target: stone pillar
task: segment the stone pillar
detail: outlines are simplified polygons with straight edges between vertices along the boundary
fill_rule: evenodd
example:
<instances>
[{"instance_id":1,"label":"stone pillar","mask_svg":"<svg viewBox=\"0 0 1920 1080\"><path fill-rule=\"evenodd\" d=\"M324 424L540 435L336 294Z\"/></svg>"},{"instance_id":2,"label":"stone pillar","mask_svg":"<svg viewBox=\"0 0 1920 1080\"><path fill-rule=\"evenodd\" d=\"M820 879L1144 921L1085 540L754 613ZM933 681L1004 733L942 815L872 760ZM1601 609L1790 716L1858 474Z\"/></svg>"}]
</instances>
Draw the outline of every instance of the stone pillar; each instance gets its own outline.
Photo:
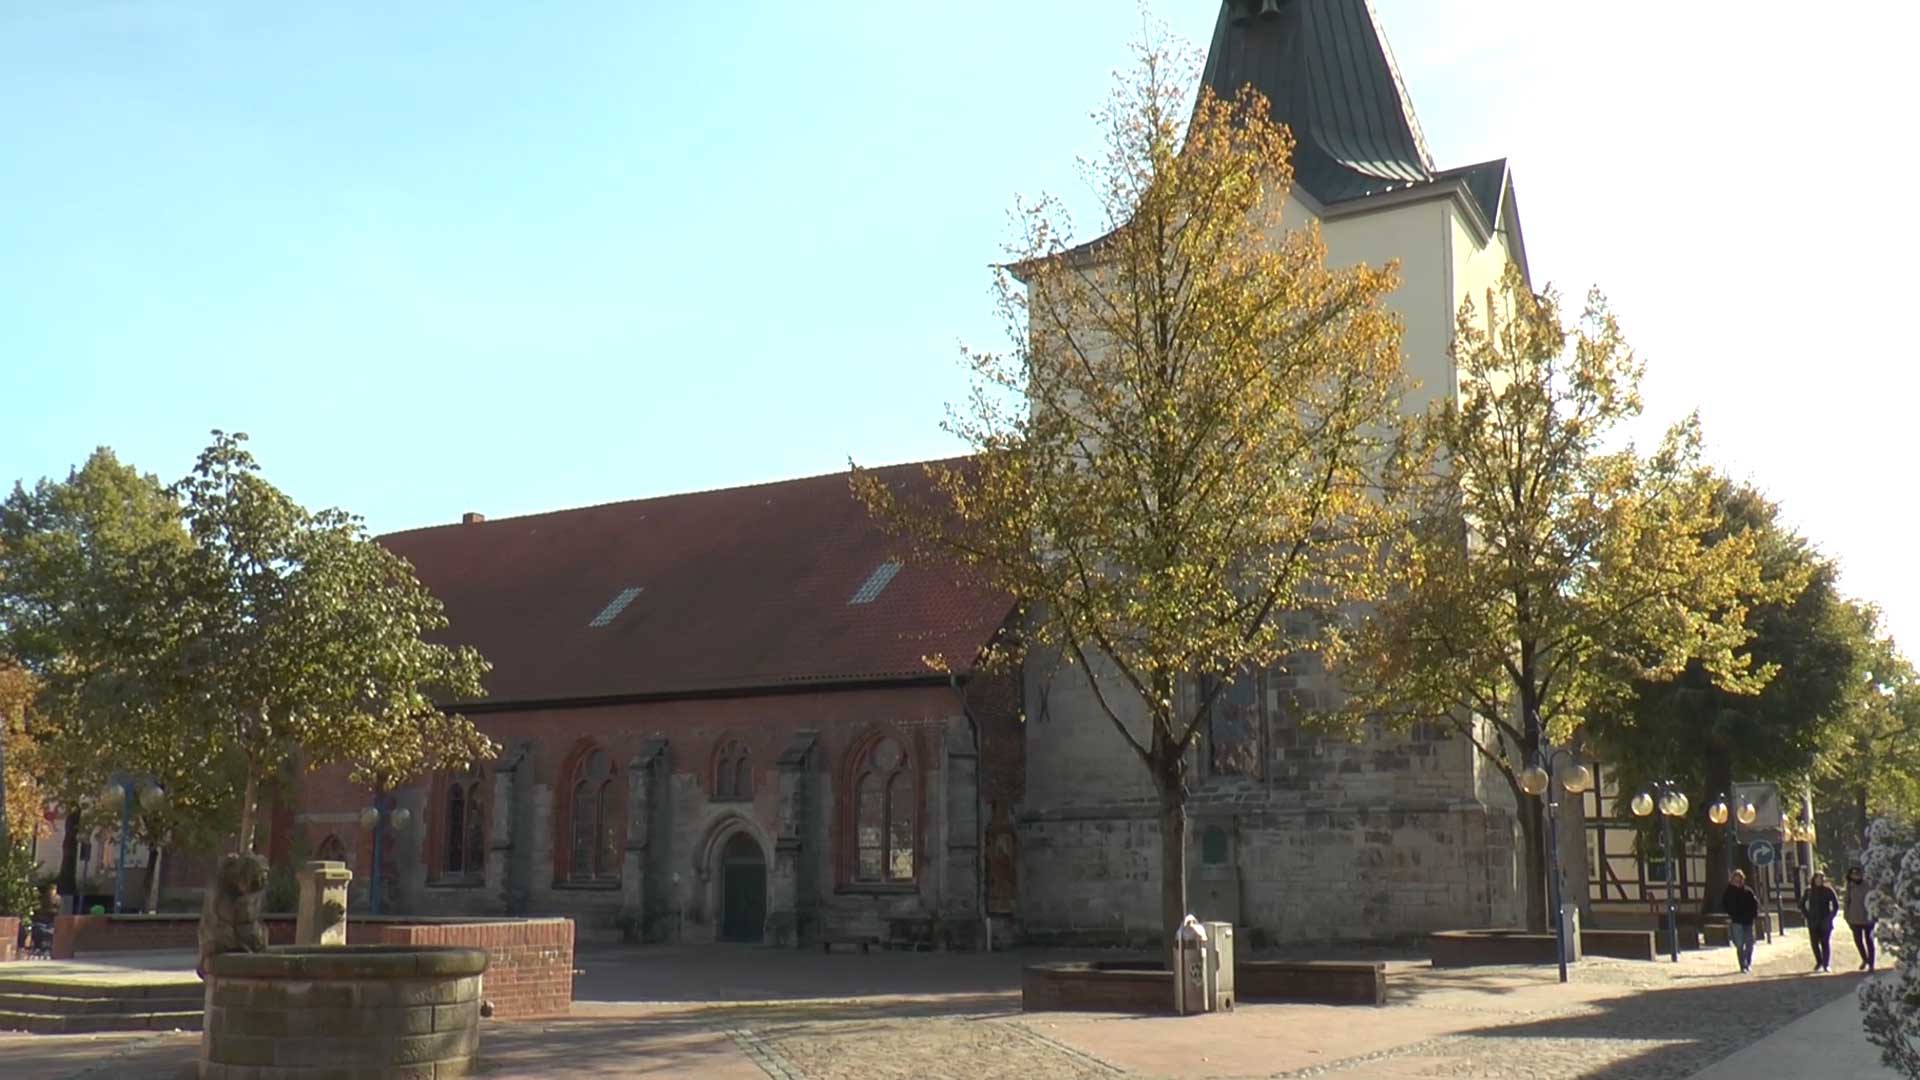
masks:
<instances>
[{"instance_id":1,"label":"stone pillar","mask_svg":"<svg viewBox=\"0 0 1920 1080\"><path fill-rule=\"evenodd\" d=\"M500 910L511 913L522 909L516 903L512 878L512 861L515 853L518 822L516 795L520 776L528 767L529 747L523 743L503 757L492 773L488 807L488 841L483 870L485 891L498 899Z\"/></svg>"},{"instance_id":2,"label":"stone pillar","mask_svg":"<svg viewBox=\"0 0 1920 1080\"><path fill-rule=\"evenodd\" d=\"M620 916L623 933L627 940L636 942L647 939L650 914L647 901L650 891L649 874L653 861L649 856L658 796L666 764L667 741L661 738L649 739L628 766L628 794L622 872L622 904Z\"/></svg>"},{"instance_id":3,"label":"stone pillar","mask_svg":"<svg viewBox=\"0 0 1920 1080\"><path fill-rule=\"evenodd\" d=\"M945 733L942 758L943 836L933 837L941 849L931 853L943 868L938 909L945 913L958 941L964 942L977 932L976 921L985 914L980 909L983 890L979 780L979 757L970 732L956 725Z\"/></svg>"},{"instance_id":4,"label":"stone pillar","mask_svg":"<svg viewBox=\"0 0 1920 1080\"><path fill-rule=\"evenodd\" d=\"M766 941L776 946L800 947L812 934L813 899L803 888L804 860L808 855L804 838L811 832L808 816L807 778L818 733L811 731L799 731L776 761L777 783L777 817L773 863L769 875Z\"/></svg>"},{"instance_id":5,"label":"stone pillar","mask_svg":"<svg viewBox=\"0 0 1920 1080\"><path fill-rule=\"evenodd\" d=\"M330 861L309 861L298 872L299 890L295 945L345 945L347 941L347 927L346 916L349 885L353 875L344 862Z\"/></svg>"}]
</instances>

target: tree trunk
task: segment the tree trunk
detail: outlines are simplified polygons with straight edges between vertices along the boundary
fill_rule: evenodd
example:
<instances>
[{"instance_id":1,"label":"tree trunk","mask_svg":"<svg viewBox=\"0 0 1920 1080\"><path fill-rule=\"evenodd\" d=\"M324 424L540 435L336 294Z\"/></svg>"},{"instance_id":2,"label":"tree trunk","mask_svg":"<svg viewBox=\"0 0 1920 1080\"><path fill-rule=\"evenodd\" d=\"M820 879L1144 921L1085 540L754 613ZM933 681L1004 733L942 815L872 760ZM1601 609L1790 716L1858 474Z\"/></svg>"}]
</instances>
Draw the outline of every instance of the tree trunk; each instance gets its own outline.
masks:
<instances>
[{"instance_id":1,"label":"tree trunk","mask_svg":"<svg viewBox=\"0 0 1920 1080\"><path fill-rule=\"evenodd\" d=\"M258 793L258 778L254 769L249 765L243 799L243 804L237 851L244 854L253 851L256 822L256 804Z\"/></svg>"},{"instance_id":2,"label":"tree trunk","mask_svg":"<svg viewBox=\"0 0 1920 1080\"><path fill-rule=\"evenodd\" d=\"M157 912L158 897L160 889L160 867L162 856L161 848L156 844L149 846L149 859L145 870L143 889L146 898L144 908L149 913Z\"/></svg>"},{"instance_id":3,"label":"tree trunk","mask_svg":"<svg viewBox=\"0 0 1920 1080\"><path fill-rule=\"evenodd\" d=\"M1853 859L1858 862L1864 857L1870 825L1868 784L1864 779L1859 785L1857 791L1857 828L1850 848L1854 852Z\"/></svg>"},{"instance_id":4,"label":"tree trunk","mask_svg":"<svg viewBox=\"0 0 1920 1080\"><path fill-rule=\"evenodd\" d=\"M78 813L69 812L66 817L57 887L59 893L73 898L73 913L79 914L78 860L80 841L80 823Z\"/></svg>"},{"instance_id":5,"label":"tree trunk","mask_svg":"<svg viewBox=\"0 0 1920 1080\"><path fill-rule=\"evenodd\" d=\"M1163 936L1162 951L1170 966L1177 933L1188 912L1187 854L1188 822L1184 790L1161 790L1160 813L1162 890L1161 897Z\"/></svg>"},{"instance_id":6,"label":"tree trunk","mask_svg":"<svg viewBox=\"0 0 1920 1080\"><path fill-rule=\"evenodd\" d=\"M1713 826L1709 818L1707 832L1707 880L1703 882L1703 897L1699 910L1704 914L1720 913L1723 888L1736 866L1737 853L1728 842L1726 826ZM1732 782L1733 766L1731 756L1723 747L1714 746L1708 753L1705 763L1706 798L1709 806L1716 800L1724 799L1728 806L1731 821L1737 824L1739 801Z\"/></svg>"},{"instance_id":7,"label":"tree trunk","mask_svg":"<svg viewBox=\"0 0 1920 1080\"><path fill-rule=\"evenodd\" d=\"M1522 826L1524 854L1524 879L1526 891L1526 915L1528 929L1538 932L1548 929L1547 873L1548 869L1544 844L1545 838L1544 810L1540 799L1519 792L1519 816Z\"/></svg>"},{"instance_id":8,"label":"tree trunk","mask_svg":"<svg viewBox=\"0 0 1920 1080\"><path fill-rule=\"evenodd\" d=\"M1186 806L1186 756L1166 731L1156 729L1150 753L1150 767L1160 800L1162 956L1169 969L1174 967L1174 949L1178 930L1188 913L1187 849L1189 824Z\"/></svg>"}]
</instances>

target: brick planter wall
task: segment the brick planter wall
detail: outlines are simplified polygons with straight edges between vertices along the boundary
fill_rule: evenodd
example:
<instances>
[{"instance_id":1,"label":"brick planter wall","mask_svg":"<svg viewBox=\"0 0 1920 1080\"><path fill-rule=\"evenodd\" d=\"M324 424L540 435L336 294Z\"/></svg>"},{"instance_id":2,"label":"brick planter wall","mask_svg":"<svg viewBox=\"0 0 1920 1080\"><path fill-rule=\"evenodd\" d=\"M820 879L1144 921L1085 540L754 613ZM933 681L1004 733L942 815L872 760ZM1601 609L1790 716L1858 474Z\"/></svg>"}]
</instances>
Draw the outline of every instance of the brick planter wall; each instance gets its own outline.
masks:
<instances>
[{"instance_id":1,"label":"brick planter wall","mask_svg":"<svg viewBox=\"0 0 1920 1080\"><path fill-rule=\"evenodd\" d=\"M16 960L19 956L18 947L21 920L17 917L0 917L0 962Z\"/></svg>"},{"instance_id":2,"label":"brick planter wall","mask_svg":"<svg viewBox=\"0 0 1920 1080\"><path fill-rule=\"evenodd\" d=\"M1553 933L1510 930L1475 930L1471 931L1444 931L1429 935L1428 941L1432 965L1436 967L1454 967L1556 963L1556 938ZM1572 959L1577 960L1581 953L1580 942L1575 940Z\"/></svg>"},{"instance_id":3,"label":"brick planter wall","mask_svg":"<svg viewBox=\"0 0 1920 1080\"><path fill-rule=\"evenodd\" d=\"M571 1010L575 923L567 918L481 921L454 919L417 919L402 917L349 919L348 945L468 946L487 950L491 963L485 979L485 997L494 1003L496 1019L566 1016ZM198 915L61 915L56 918L53 957L67 960L81 954L126 951L189 950L197 948ZM296 925L292 916L272 916L264 920L270 945L292 945ZM15 937L4 939L10 951Z\"/></svg>"},{"instance_id":4,"label":"brick planter wall","mask_svg":"<svg viewBox=\"0 0 1920 1080\"><path fill-rule=\"evenodd\" d=\"M1244 1001L1289 1002L1344 1005L1384 1005L1386 993L1385 963L1372 962L1306 961L1265 961L1239 960L1235 966L1235 987L1238 998Z\"/></svg>"},{"instance_id":5,"label":"brick planter wall","mask_svg":"<svg viewBox=\"0 0 1920 1080\"><path fill-rule=\"evenodd\" d=\"M1027 966L1023 971L1022 1006L1024 1011L1086 1011L1167 1014L1173 1011L1173 978L1171 972L1144 962L1136 967L1095 963L1062 963Z\"/></svg>"},{"instance_id":6,"label":"brick planter wall","mask_svg":"<svg viewBox=\"0 0 1920 1080\"><path fill-rule=\"evenodd\" d=\"M349 923L350 944L365 941L382 944L420 946L464 946L485 949L491 958L483 982L483 997L494 1004L493 1019L520 1019L569 1015L571 1006L575 924L569 918L399 924Z\"/></svg>"},{"instance_id":7,"label":"brick planter wall","mask_svg":"<svg viewBox=\"0 0 1920 1080\"><path fill-rule=\"evenodd\" d=\"M56 916L52 955L54 959L70 959L80 954L127 951L192 950L197 948L198 914L120 915L63 915ZM264 920L270 945L293 944L294 922L291 916L273 916Z\"/></svg>"}]
</instances>

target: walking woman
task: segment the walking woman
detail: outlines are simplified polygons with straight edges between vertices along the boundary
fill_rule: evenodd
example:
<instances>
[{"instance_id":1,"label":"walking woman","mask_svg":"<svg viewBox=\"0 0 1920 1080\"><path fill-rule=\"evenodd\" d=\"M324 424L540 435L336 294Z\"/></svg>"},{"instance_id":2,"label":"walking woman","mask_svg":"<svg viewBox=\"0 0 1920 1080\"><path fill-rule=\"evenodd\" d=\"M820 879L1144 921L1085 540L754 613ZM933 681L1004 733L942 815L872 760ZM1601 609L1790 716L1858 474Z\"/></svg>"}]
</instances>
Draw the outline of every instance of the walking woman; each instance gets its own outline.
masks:
<instances>
[{"instance_id":1,"label":"walking woman","mask_svg":"<svg viewBox=\"0 0 1920 1080\"><path fill-rule=\"evenodd\" d=\"M1855 945L1861 959L1860 970L1871 971L1875 969L1874 921L1868 907L1868 888L1864 881L1864 870L1857 864L1850 867L1847 876L1844 903L1844 917L1852 932Z\"/></svg>"},{"instance_id":2,"label":"walking woman","mask_svg":"<svg viewBox=\"0 0 1920 1080\"><path fill-rule=\"evenodd\" d=\"M1814 972L1830 972L1831 946L1830 939L1834 921L1840 907L1840 901L1834 890L1828 885L1824 874L1816 872L1812 876L1811 883L1801 898L1800 907L1804 916L1815 960Z\"/></svg>"},{"instance_id":3,"label":"walking woman","mask_svg":"<svg viewBox=\"0 0 1920 1080\"><path fill-rule=\"evenodd\" d=\"M1754 925L1759 913L1759 904L1756 894L1747 886L1744 872L1734 869L1722 897L1722 909L1729 917L1729 935L1731 943L1735 948L1740 971L1751 974L1754 946Z\"/></svg>"}]
</instances>

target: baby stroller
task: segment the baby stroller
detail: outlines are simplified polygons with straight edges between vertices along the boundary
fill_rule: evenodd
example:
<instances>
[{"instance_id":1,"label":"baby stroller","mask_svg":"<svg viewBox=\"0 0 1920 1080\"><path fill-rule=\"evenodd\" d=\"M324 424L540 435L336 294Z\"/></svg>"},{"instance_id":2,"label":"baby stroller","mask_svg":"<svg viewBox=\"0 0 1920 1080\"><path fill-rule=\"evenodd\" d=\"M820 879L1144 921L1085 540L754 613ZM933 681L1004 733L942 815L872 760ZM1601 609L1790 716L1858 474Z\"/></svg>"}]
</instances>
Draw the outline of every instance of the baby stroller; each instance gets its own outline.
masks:
<instances>
[{"instance_id":1,"label":"baby stroller","mask_svg":"<svg viewBox=\"0 0 1920 1080\"><path fill-rule=\"evenodd\" d=\"M30 920L23 933L20 952L23 959L51 959L51 948L53 940L54 928L52 921L41 921L37 918Z\"/></svg>"}]
</instances>

